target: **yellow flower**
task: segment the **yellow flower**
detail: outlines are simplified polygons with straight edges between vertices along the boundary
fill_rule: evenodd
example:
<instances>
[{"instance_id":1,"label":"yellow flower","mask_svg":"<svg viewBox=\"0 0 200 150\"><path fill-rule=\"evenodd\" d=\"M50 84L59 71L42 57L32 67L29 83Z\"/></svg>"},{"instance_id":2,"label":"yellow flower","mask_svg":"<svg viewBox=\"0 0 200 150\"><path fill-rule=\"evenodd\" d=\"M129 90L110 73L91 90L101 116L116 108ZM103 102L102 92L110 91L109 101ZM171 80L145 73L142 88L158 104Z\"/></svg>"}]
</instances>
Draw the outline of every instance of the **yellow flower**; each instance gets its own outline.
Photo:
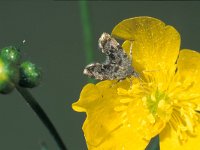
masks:
<instances>
[{"instance_id":1,"label":"yellow flower","mask_svg":"<svg viewBox=\"0 0 200 150\"><path fill-rule=\"evenodd\" d=\"M73 109L79 112L86 112L87 116L83 126L83 129L87 144L89 150L144 150L152 137L159 135L160 139L160 150L196 150L200 148L200 114L198 113L200 110L200 53L191 50L185 49L179 51L180 45L180 35L173 26L166 25L160 20L150 17L137 17L124 20L115 27L112 32L112 36L124 40L123 49L129 54L131 46L132 50L133 65L140 78L132 77L119 82L106 80L95 84L87 84L82 91L79 100L72 105Z\"/></svg>"}]
</instances>

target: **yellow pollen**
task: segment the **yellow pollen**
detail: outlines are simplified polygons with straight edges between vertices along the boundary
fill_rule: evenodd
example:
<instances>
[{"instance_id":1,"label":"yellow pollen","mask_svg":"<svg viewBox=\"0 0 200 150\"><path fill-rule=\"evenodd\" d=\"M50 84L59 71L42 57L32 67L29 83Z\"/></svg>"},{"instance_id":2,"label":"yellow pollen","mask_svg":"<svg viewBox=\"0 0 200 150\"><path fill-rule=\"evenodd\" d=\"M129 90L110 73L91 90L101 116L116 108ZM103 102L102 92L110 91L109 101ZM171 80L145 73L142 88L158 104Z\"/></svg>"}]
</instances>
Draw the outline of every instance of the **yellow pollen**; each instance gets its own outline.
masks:
<instances>
[{"instance_id":1,"label":"yellow pollen","mask_svg":"<svg viewBox=\"0 0 200 150\"><path fill-rule=\"evenodd\" d=\"M153 124L154 122L155 124L155 117L151 114L149 114L147 118L148 118L149 122Z\"/></svg>"},{"instance_id":2,"label":"yellow pollen","mask_svg":"<svg viewBox=\"0 0 200 150\"><path fill-rule=\"evenodd\" d=\"M122 111L126 109L128 107L123 105L122 106L118 106L113 109L116 111Z\"/></svg>"},{"instance_id":3,"label":"yellow pollen","mask_svg":"<svg viewBox=\"0 0 200 150\"><path fill-rule=\"evenodd\" d=\"M134 100L130 98L124 98L119 101L122 103L128 103Z\"/></svg>"},{"instance_id":4,"label":"yellow pollen","mask_svg":"<svg viewBox=\"0 0 200 150\"><path fill-rule=\"evenodd\" d=\"M160 100L160 102L158 104L158 108L164 108L164 107L166 104L164 99Z\"/></svg>"},{"instance_id":5,"label":"yellow pollen","mask_svg":"<svg viewBox=\"0 0 200 150\"><path fill-rule=\"evenodd\" d=\"M142 100L145 105L147 101L147 97L143 97Z\"/></svg>"},{"instance_id":6,"label":"yellow pollen","mask_svg":"<svg viewBox=\"0 0 200 150\"><path fill-rule=\"evenodd\" d=\"M154 102L156 102L156 99L154 95L151 95L151 100Z\"/></svg>"}]
</instances>

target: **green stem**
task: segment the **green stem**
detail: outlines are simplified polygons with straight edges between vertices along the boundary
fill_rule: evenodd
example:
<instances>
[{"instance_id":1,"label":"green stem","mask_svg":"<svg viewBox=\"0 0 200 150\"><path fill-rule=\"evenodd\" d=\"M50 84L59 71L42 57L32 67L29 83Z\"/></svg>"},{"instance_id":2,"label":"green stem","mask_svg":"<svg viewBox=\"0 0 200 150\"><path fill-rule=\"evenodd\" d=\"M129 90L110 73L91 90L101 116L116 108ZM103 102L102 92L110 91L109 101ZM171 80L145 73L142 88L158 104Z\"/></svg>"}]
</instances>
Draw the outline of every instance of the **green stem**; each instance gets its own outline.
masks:
<instances>
[{"instance_id":1,"label":"green stem","mask_svg":"<svg viewBox=\"0 0 200 150\"><path fill-rule=\"evenodd\" d=\"M43 142L41 143L40 144L41 149L39 150L48 150L46 143Z\"/></svg>"},{"instance_id":2,"label":"green stem","mask_svg":"<svg viewBox=\"0 0 200 150\"><path fill-rule=\"evenodd\" d=\"M33 110L37 115L41 121L42 121L49 131L51 135L52 135L55 140L57 144L60 149L61 150L67 150L67 149L60 137L54 126L44 111L36 100L26 88L23 88L17 85L16 84L16 88L18 91L26 101Z\"/></svg>"},{"instance_id":3,"label":"green stem","mask_svg":"<svg viewBox=\"0 0 200 150\"><path fill-rule=\"evenodd\" d=\"M149 143L145 150L160 150L159 139L159 135L158 135L154 137L153 137Z\"/></svg>"},{"instance_id":4,"label":"green stem","mask_svg":"<svg viewBox=\"0 0 200 150\"><path fill-rule=\"evenodd\" d=\"M86 55L86 64L88 64L92 62L94 57L92 43L92 36L90 20L88 8L88 4L87 0L80 0L79 2L80 6L80 10L81 20L83 32L84 48ZM95 80L90 79L87 81L92 82Z\"/></svg>"}]
</instances>

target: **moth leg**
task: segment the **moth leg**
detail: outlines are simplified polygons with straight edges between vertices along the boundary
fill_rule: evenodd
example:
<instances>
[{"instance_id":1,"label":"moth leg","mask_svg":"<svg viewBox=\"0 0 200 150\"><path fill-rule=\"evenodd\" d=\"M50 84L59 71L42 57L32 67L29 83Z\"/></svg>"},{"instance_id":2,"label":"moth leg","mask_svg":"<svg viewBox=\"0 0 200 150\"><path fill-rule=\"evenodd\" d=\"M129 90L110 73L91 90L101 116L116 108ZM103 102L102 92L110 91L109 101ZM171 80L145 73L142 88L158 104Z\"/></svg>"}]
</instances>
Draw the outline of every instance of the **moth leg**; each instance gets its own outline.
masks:
<instances>
[{"instance_id":1,"label":"moth leg","mask_svg":"<svg viewBox=\"0 0 200 150\"><path fill-rule=\"evenodd\" d=\"M130 87L132 87L133 83L130 76L129 78L128 76L128 78L130 82Z\"/></svg>"},{"instance_id":2,"label":"moth leg","mask_svg":"<svg viewBox=\"0 0 200 150\"><path fill-rule=\"evenodd\" d=\"M111 88L115 86L120 82L123 80L117 79L119 80L112 80L117 82L115 82L110 86Z\"/></svg>"},{"instance_id":3,"label":"moth leg","mask_svg":"<svg viewBox=\"0 0 200 150\"><path fill-rule=\"evenodd\" d=\"M140 85L141 86L143 87L143 84L142 84L144 81L139 74L140 73L138 73L134 71L133 74L134 77L137 78L138 78ZM131 80L131 82L132 82L132 81Z\"/></svg>"}]
</instances>

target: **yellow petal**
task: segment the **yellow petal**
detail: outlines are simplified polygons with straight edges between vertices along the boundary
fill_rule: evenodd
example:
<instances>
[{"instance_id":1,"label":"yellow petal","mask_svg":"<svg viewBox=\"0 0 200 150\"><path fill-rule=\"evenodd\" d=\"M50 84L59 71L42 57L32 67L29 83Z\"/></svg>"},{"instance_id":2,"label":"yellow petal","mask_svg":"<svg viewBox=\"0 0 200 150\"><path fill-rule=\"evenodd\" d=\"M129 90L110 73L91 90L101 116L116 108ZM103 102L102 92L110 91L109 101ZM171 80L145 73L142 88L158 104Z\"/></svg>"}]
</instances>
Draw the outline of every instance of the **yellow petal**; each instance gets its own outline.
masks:
<instances>
[{"instance_id":1,"label":"yellow petal","mask_svg":"<svg viewBox=\"0 0 200 150\"><path fill-rule=\"evenodd\" d=\"M149 71L160 71L161 69L165 70L169 70L169 68L173 67L178 55L180 44L180 37L178 32L172 26L166 25L161 21L157 19L151 17L142 17L137 17L124 20L117 25L115 27L112 32L112 36L125 40L126 40L123 46L124 50L129 53L132 46L132 51L133 65L137 72L141 73L142 70Z\"/></svg>"},{"instance_id":2,"label":"yellow petal","mask_svg":"<svg viewBox=\"0 0 200 150\"><path fill-rule=\"evenodd\" d=\"M125 80L120 82L108 81L102 81L95 85L93 84L89 84L84 87L81 93L80 99L75 103L73 104L73 108L77 111L86 111L87 117L84 123L83 128L84 134L87 144L89 150L101 150L105 149L122 150L122 149L127 150L132 150L133 147L136 147L136 149L141 150L145 149L149 141L144 139L142 134L138 131L136 127L140 126L138 120L135 121L134 126L130 126L126 123L126 113L125 109L127 109L126 104L121 103L121 96L118 95L117 87L125 88L131 84ZM142 113L138 113L139 115Z\"/></svg>"},{"instance_id":3,"label":"yellow petal","mask_svg":"<svg viewBox=\"0 0 200 150\"><path fill-rule=\"evenodd\" d=\"M200 122L199 125L197 129L196 130L196 135L188 135L188 140L185 142L183 142L181 143L176 132L173 129L173 128L168 125L161 133L160 136L160 149L163 150L198 150L200 147Z\"/></svg>"},{"instance_id":4,"label":"yellow petal","mask_svg":"<svg viewBox=\"0 0 200 150\"><path fill-rule=\"evenodd\" d=\"M174 91L174 94L175 92L177 98L182 100L188 100L188 102L192 102L196 104L196 110L200 110L200 53L197 52L192 50L184 49L185 50L181 50L179 56L177 63L178 70L177 71L175 81L179 83L180 83L180 88L179 88L181 92L177 91Z\"/></svg>"},{"instance_id":5,"label":"yellow petal","mask_svg":"<svg viewBox=\"0 0 200 150\"><path fill-rule=\"evenodd\" d=\"M142 135L143 138L147 140L149 140L160 133L165 126L165 122L161 121L163 120L157 119L155 121L155 119L143 105L140 100L136 102L132 102L129 104L129 108L127 112L127 121L129 126L132 127L133 130L137 130L134 132L139 132L139 135Z\"/></svg>"},{"instance_id":6,"label":"yellow petal","mask_svg":"<svg viewBox=\"0 0 200 150\"><path fill-rule=\"evenodd\" d=\"M95 85L90 83L86 85L85 85L80 95L80 99L76 102L72 104L72 108L76 111L81 112L86 112L86 110L91 103L95 103L93 102L98 99L100 95L98 90L95 86Z\"/></svg>"},{"instance_id":7,"label":"yellow petal","mask_svg":"<svg viewBox=\"0 0 200 150\"><path fill-rule=\"evenodd\" d=\"M178 68L178 72L182 79L183 80L188 80L193 81L197 83L199 86L200 89L200 83L198 83L196 82L200 82L200 77L199 79L200 73L200 53L192 50L184 49L180 51L179 57L177 62Z\"/></svg>"},{"instance_id":8,"label":"yellow petal","mask_svg":"<svg viewBox=\"0 0 200 150\"><path fill-rule=\"evenodd\" d=\"M104 110L100 111L95 109L94 111L90 112L87 113L87 118L85 122L83 127L84 133L88 147L89 150L104 150L102 149L109 150L131 150L134 148L138 150L144 150L147 145L149 141L144 139L142 134L139 132L138 128L140 125L137 119L135 119L135 124L132 126L124 123L124 115L126 115L122 112L116 111L114 111L108 107L104 106ZM109 99L105 99L106 101Z\"/></svg>"},{"instance_id":9,"label":"yellow petal","mask_svg":"<svg viewBox=\"0 0 200 150\"><path fill-rule=\"evenodd\" d=\"M142 140L140 136L138 136L137 132L131 129L133 128L126 127L122 126L124 127L120 127L115 131L113 131L113 133L109 135L105 138L101 144L96 147L91 145L88 145L88 150L134 150L132 149L139 150L144 150L149 142L144 140Z\"/></svg>"}]
</instances>

